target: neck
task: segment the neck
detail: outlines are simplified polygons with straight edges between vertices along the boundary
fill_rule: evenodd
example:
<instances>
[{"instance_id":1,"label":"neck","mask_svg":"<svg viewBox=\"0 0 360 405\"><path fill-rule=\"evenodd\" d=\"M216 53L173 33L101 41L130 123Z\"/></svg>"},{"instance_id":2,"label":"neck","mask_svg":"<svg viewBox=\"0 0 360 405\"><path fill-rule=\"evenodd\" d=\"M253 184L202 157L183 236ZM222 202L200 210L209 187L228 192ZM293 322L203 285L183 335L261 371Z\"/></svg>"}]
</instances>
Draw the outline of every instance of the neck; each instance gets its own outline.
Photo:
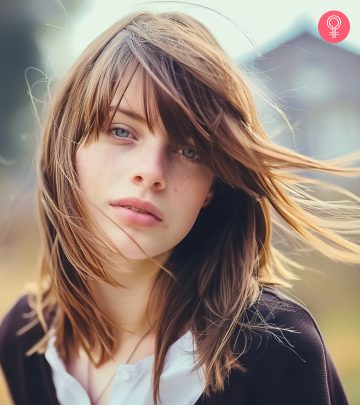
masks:
<instances>
[{"instance_id":1,"label":"neck","mask_svg":"<svg viewBox=\"0 0 360 405\"><path fill-rule=\"evenodd\" d=\"M106 269L122 287L115 287L101 281L92 280L90 284L94 292L98 304L107 316L114 321L117 326L117 339L122 340L141 335L155 323L157 315L153 308L148 308L149 295L156 276L161 269L154 263L150 260L134 261L129 262L122 260L118 265ZM164 257L155 259L161 263L164 263Z\"/></svg>"}]
</instances>

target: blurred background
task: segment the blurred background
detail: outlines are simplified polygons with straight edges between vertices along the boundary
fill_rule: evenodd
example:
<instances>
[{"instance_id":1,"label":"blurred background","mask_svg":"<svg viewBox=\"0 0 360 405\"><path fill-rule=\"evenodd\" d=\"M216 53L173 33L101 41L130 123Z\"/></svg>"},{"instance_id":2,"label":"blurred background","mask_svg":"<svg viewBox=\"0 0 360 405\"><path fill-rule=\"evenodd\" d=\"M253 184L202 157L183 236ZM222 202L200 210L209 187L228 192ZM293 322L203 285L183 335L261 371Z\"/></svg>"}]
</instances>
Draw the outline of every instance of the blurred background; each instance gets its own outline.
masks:
<instances>
[{"instance_id":1,"label":"blurred background","mask_svg":"<svg viewBox=\"0 0 360 405\"><path fill-rule=\"evenodd\" d=\"M24 289L24 285L33 278L37 265L39 241L34 202L36 149L39 139L39 118L41 119L44 97L54 83L62 77L85 46L113 22L129 12L141 9L157 11L176 10L191 14L205 23L236 63L243 69L254 86L283 109L294 129L294 133L285 129L277 138L274 133L285 125L283 118L259 98L256 98L262 122L275 142L316 158L331 158L360 149L360 3L354 0L337 4L333 1L275 0L268 2L257 0L246 2L213 0L196 2L200 7L179 2L146 2L103 0L0 0L0 318L7 311ZM360 404L360 293L360 266L348 266L330 261L319 253L305 254L299 252L296 259L308 268L298 276L303 280L295 283L293 294L305 304L316 318L326 344L335 362L351 404ZM349 36L340 44L329 44L322 40L317 31L317 23L322 14L335 8L348 16L351 26ZM334 182L359 195L360 184L359 179L332 178ZM10 404L4 383L0 379L0 404ZM323 191L321 197L331 199L336 197Z\"/></svg>"}]
</instances>

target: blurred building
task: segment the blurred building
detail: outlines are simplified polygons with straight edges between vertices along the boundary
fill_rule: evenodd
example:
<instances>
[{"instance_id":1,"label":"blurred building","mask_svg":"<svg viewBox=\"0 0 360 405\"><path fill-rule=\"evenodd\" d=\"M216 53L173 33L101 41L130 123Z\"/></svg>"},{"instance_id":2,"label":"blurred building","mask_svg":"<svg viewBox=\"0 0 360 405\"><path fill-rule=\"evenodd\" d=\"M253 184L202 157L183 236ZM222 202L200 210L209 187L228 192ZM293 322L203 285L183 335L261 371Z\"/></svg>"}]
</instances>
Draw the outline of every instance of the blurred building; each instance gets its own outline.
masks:
<instances>
[{"instance_id":1,"label":"blurred building","mask_svg":"<svg viewBox=\"0 0 360 405\"><path fill-rule=\"evenodd\" d=\"M248 73L249 78L260 90L284 111L292 124L295 132L295 138L289 131L285 131L278 137L278 142L307 155L321 159L332 158L360 149L360 55L337 44L331 44L324 41L306 25L302 24L288 35L283 35L279 41L274 41L267 47L261 51L261 55L251 55L239 62ZM259 98L257 99L263 123L270 133L275 133L280 126L284 127L284 122L278 114Z\"/></svg>"}]
</instances>

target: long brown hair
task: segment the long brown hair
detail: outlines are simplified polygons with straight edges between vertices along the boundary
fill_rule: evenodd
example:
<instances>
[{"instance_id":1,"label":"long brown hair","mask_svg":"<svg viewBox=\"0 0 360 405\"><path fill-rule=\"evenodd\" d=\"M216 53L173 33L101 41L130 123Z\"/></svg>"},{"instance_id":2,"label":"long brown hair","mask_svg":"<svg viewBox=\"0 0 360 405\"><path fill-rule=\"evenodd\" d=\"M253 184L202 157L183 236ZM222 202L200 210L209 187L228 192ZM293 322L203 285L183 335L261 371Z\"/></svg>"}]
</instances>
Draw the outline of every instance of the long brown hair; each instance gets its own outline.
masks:
<instances>
[{"instance_id":1,"label":"long brown hair","mask_svg":"<svg viewBox=\"0 0 360 405\"><path fill-rule=\"evenodd\" d=\"M99 307L87 281L92 278L118 285L104 270L109 245L103 236L93 231L84 211L74 163L76 151L80 143L93 142L102 128L109 126L109 106L117 90L125 91L133 74L138 70L143 71L144 107L149 128L155 126L155 117L159 116L168 135L182 145L191 133L198 154L215 175L214 198L201 212L191 231L176 248L157 275L149 302L156 300L162 303L156 328L156 342L153 381L153 396L155 403L159 398L159 382L167 351L172 343L185 331L190 329L195 337L198 367L205 366L206 394L223 389L226 378L234 367L241 369L241 353L236 353L232 338L238 327L249 327L242 317L245 310L258 299L260 287L266 285L288 287L296 276L292 270L302 267L271 245L272 229L275 225L332 259L350 263L360 263L360 246L344 236L359 235L358 198L349 191L299 174L304 168L342 176L359 176L360 168L348 167L360 154L329 161L316 160L272 143L260 124L249 87L243 75L204 26L192 17L178 12L158 13L139 12L128 16L112 26L87 48L72 69L51 101L44 128L39 161L39 212L42 241L41 263L33 306L46 334L27 354L45 351L49 333L48 316L53 312L57 349L65 361L82 346L91 358L91 349L96 342L101 348L101 358L94 362L99 366L110 359L116 347L112 324ZM309 184L331 188L348 196L348 201L321 201L310 192Z\"/></svg>"}]
</instances>

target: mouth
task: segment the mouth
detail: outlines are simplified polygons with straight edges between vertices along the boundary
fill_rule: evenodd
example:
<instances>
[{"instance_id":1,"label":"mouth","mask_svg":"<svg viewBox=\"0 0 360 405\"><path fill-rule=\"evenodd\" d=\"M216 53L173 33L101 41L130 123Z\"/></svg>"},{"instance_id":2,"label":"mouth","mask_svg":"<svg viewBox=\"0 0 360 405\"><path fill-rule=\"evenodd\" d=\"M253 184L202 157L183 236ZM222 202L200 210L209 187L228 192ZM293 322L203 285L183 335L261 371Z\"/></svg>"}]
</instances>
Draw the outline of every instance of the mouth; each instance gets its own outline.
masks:
<instances>
[{"instance_id":1,"label":"mouth","mask_svg":"<svg viewBox=\"0 0 360 405\"><path fill-rule=\"evenodd\" d=\"M111 207L125 209L135 213L139 215L147 216L151 216L158 221L163 221L163 215L160 209L153 204L148 201L143 200L136 198L126 198L119 200L111 201L110 204Z\"/></svg>"},{"instance_id":2,"label":"mouth","mask_svg":"<svg viewBox=\"0 0 360 405\"><path fill-rule=\"evenodd\" d=\"M136 212L144 214L151 215L158 219L159 221L160 219L155 216L155 215L148 211L135 207L127 205L121 205L119 206L130 210Z\"/></svg>"}]
</instances>

